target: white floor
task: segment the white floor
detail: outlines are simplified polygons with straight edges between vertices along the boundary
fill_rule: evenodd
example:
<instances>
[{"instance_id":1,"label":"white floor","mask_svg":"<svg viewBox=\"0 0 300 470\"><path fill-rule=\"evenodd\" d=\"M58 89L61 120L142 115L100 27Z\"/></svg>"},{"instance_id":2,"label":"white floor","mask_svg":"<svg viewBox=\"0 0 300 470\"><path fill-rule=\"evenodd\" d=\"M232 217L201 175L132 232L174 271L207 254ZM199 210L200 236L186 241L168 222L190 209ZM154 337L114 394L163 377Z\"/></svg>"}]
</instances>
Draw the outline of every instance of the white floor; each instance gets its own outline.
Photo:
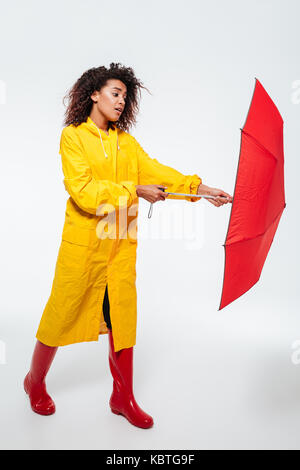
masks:
<instances>
[{"instance_id":1,"label":"white floor","mask_svg":"<svg viewBox=\"0 0 300 470\"><path fill-rule=\"evenodd\" d=\"M135 348L134 375L136 399L143 408L155 418L153 429L143 430L130 425L125 418L112 414L108 406L112 383L107 360L107 336L101 336L99 342L81 344L60 348L48 377L48 390L56 401L57 413L50 417L42 417L33 413L22 387L22 381L29 363L33 345L31 329L22 324L22 338L15 324L6 324L7 349L6 364L0 366L1 388L1 432L0 445L2 449L252 449L299 449L300 417L300 366L292 363L292 343L300 337L297 305L291 301L287 307L274 292L271 309L269 300L260 303L260 310L251 310L256 303L258 293L240 299L230 310L217 312L209 307L201 307L197 317L191 308L191 327L185 327L182 315L175 315L163 305L164 319L160 328L153 321L159 322L160 311L143 315L143 328L138 327L138 340ZM183 312L188 319L190 312Z\"/></svg>"}]
</instances>

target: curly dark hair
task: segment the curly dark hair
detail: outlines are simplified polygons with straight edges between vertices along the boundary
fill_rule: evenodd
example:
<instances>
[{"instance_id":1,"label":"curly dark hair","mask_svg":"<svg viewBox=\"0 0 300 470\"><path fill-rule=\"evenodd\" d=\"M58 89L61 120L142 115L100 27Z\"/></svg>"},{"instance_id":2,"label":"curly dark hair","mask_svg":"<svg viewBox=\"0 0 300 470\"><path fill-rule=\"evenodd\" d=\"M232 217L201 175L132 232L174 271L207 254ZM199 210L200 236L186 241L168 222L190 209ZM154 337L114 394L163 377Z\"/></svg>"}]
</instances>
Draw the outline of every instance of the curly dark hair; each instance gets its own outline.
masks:
<instances>
[{"instance_id":1,"label":"curly dark hair","mask_svg":"<svg viewBox=\"0 0 300 470\"><path fill-rule=\"evenodd\" d=\"M116 124L118 128L128 131L132 125L136 125L136 118L139 108L139 100L141 96L141 88L145 89L151 94L149 91L136 76L132 68L123 66L119 63L111 63L109 68L102 66L96 68L94 67L84 72L81 76L63 98L63 105L67 99L68 103L65 115L64 124L67 126L71 124L77 126L86 121L92 110L93 102L90 96L95 91L100 91L101 88L106 85L107 80L112 79L117 79L123 82L127 88L127 96L124 109L119 120L113 123L109 121L109 126Z\"/></svg>"}]
</instances>

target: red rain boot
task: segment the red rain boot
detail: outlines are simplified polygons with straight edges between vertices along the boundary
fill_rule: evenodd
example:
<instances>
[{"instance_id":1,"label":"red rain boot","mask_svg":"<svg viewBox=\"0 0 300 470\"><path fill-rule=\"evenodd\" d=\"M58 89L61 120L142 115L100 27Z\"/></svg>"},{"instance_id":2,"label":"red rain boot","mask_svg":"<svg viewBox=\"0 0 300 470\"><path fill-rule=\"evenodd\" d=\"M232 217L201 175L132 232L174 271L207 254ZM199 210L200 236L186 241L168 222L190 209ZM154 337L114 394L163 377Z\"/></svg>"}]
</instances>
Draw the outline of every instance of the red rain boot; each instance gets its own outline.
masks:
<instances>
[{"instance_id":1,"label":"red rain boot","mask_svg":"<svg viewBox=\"0 0 300 470\"><path fill-rule=\"evenodd\" d=\"M150 428L153 424L153 418L142 410L136 402L133 393L133 347L120 350L116 352L114 350L113 338L111 329L109 329L109 363L111 372L114 380L113 385L113 391L109 402L112 412L116 414L120 414L126 417L131 424L143 428Z\"/></svg>"},{"instance_id":2,"label":"red rain boot","mask_svg":"<svg viewBox=\"0 0 300 470\"><path fill-rule=\"evenodd\" d=\"M32 410L37 413L43 415L51 415L55 413L55 405L51 397L47 394L45 382L45 378L48 372L58 348L47 346L37 340L32 359L30 371L26 376L24 382L24 387L25 391L29 396Z\"/></svg>"}]
</instances>

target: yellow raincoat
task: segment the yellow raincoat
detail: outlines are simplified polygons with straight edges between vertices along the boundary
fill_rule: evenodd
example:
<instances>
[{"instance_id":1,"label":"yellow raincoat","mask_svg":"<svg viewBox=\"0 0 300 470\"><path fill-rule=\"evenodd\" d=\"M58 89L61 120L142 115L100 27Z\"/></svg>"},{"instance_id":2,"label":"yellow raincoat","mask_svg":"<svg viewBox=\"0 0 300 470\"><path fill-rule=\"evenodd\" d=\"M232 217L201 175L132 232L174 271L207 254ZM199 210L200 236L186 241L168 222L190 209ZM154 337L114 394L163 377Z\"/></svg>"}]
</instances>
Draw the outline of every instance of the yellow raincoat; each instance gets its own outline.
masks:
<instances>
[{"instance_id":1,"label":"yellow raincoat","mask_svg":"<svg viewBox=\"0 0 300 470\"><path fill-rule=\"evenodd\" d=\"M38 340L49 346L61 346L84 341L97 341L100 334L108 333L102 310L106 284L108 288L111 324L114 336L115 351L136 345L137 302L136 285L136 265L138 200L135 185L159 184L168 187L166 191L196 194L198 185L203 181L198 175L184 175L171 167L161 164L154 158L150 158L132 135L113 126L109 130L109 135L97 127L89 116L86 121L77 126L69 125L62 130L60 148L65 187L70 196L66 204L65 219L51 292L43 313L36 336ZM173 196L167 197L174 199L184 199L195 202L200 198ZM107 156L105 156L101 142L100 133Z\"/></svg>"}]
</instances>

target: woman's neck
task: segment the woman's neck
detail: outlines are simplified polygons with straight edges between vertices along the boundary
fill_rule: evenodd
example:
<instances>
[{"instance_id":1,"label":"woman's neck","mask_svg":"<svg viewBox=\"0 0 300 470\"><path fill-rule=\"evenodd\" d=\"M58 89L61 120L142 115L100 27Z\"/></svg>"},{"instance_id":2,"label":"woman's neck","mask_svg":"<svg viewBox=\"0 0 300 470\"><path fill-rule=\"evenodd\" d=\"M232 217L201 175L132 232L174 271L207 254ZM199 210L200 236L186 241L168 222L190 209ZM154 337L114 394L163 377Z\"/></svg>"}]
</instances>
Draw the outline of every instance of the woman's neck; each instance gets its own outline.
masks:
<instances>
[{"instance_id":1,"label":"woman's neck","mask_svg":"<svg viewBox=\"0 0 300 470\"><path fill-rule=\"evenodd\" d=\"M97 126L100 129L107 133L108 133L110 125L109 121L103 116L98 113L96 113L92 111L89 117Z\"/></svg>"}]
</instances>

